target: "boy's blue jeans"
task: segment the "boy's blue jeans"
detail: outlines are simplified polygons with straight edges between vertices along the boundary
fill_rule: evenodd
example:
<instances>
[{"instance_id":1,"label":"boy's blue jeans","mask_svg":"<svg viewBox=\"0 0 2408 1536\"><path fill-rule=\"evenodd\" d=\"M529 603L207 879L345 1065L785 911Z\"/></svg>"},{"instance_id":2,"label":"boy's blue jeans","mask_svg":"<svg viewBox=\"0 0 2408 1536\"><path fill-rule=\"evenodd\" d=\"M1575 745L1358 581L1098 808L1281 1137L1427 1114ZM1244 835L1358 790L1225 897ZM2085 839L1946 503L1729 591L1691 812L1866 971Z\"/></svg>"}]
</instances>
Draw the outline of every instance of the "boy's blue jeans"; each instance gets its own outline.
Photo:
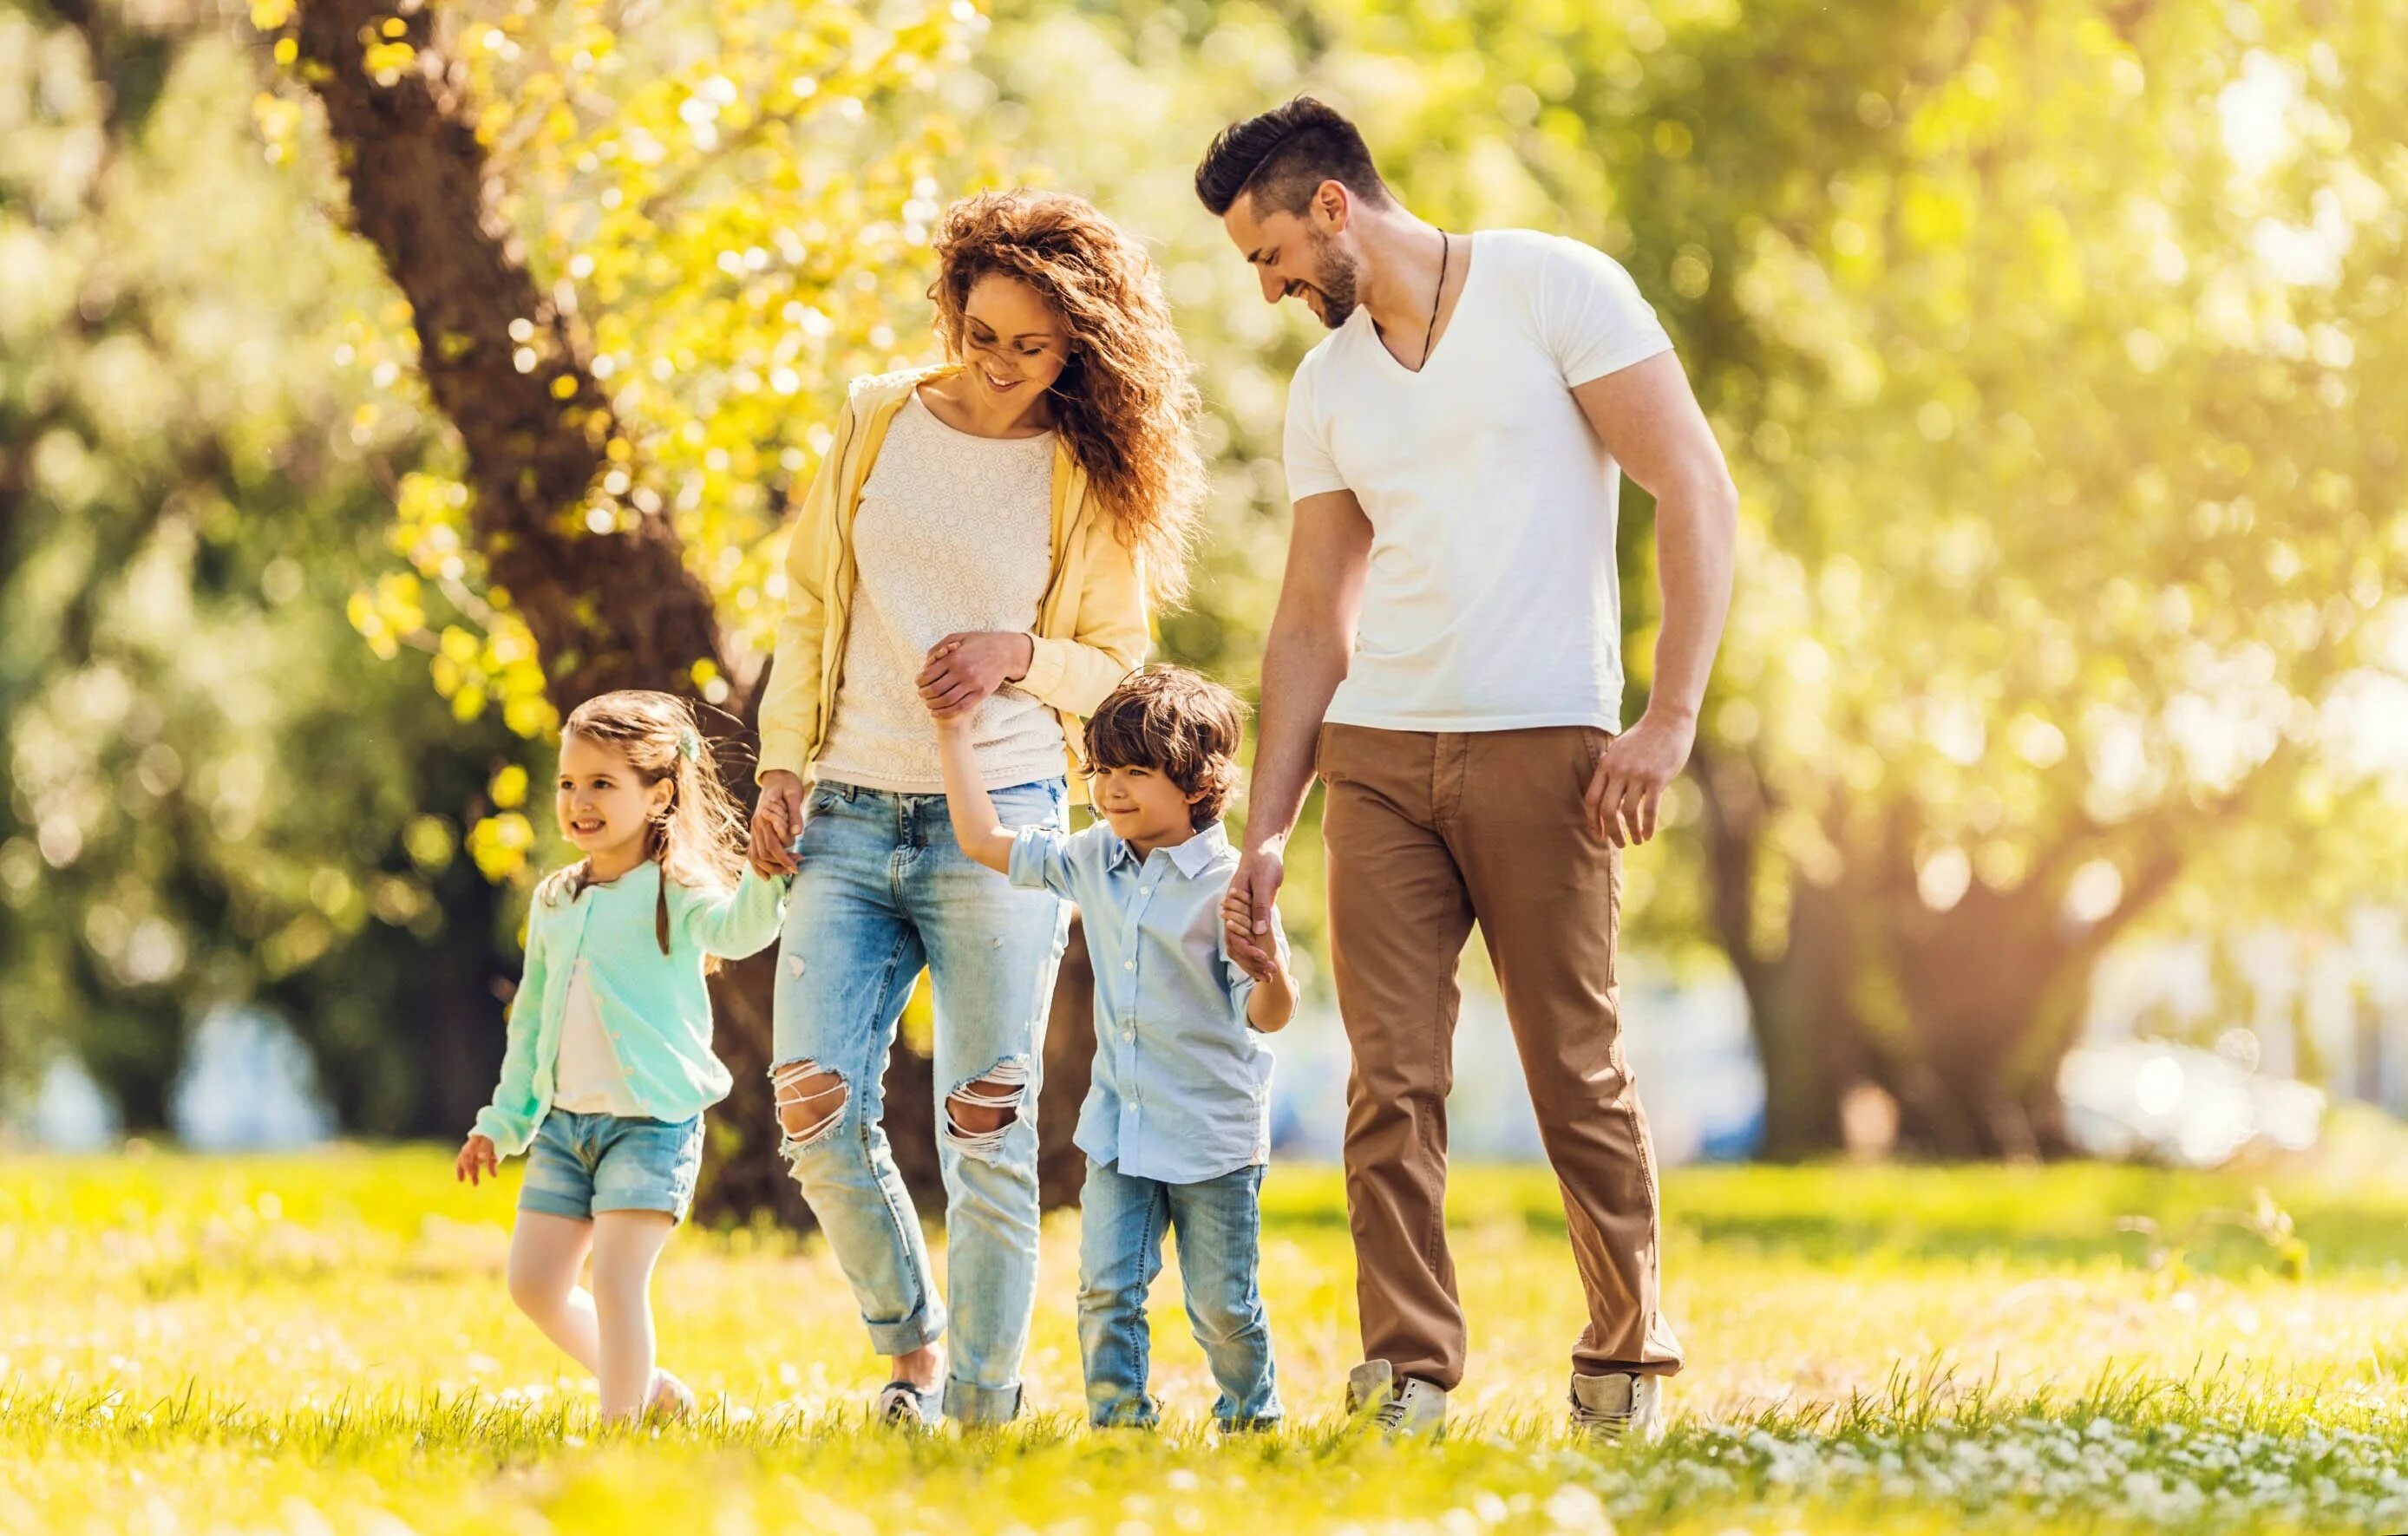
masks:
<instances>
[{"instance_id":1,"label":"boy's blue jeans","mask_svg":"<svg viewBox=\"0 0 2408 1536\"><path fill-rule=\"evenodd\" d=\"M1018 890L958 849L942 796L897 795L823 782L812 794L776 977L773 1076L833 1074L841 1085L809 1104L810 1127L784 1135L782 1152L853 1291L876 1350L903 1355L951 1334L944 1412L965 1424L997 1423L1016 1416L1039 1261L1038 1113L1043 1033L1069 908L1048 892ZM924 966L932 973L939 1159L947 1199L948 1297L939 1297L924 1232L882 1128L882 1081L899 1016ZM1003 825L1065 825L1068 786L1059 777L993 793ZM965 1130L948 1109L953 1098L1010 1111L999 1130Z\"/></svg>"},{"instance_id":2,"label":"boy's blue jeans","mask_svg":"<svg viewBox=\"0 0 2408 1536\"><path fill-rule=\"evenodd\" d=\"M1261 1166L1247 1167L1202 1183L1182 1184L1128 1176L1090 1157L1083 1191L1079 1329L1091 1423L1098 1427L1153 1427L1158 1409L1147 1391L1150 1342L1146 1311L1148 1290L1160 1270L1162 1236L1174 1231L1189 1318L1220 1389L1213 1414L1224 1428L1262 1428L1282 1418L1268 1320L1258 1288Z\"/></svg>"}]
</instances>

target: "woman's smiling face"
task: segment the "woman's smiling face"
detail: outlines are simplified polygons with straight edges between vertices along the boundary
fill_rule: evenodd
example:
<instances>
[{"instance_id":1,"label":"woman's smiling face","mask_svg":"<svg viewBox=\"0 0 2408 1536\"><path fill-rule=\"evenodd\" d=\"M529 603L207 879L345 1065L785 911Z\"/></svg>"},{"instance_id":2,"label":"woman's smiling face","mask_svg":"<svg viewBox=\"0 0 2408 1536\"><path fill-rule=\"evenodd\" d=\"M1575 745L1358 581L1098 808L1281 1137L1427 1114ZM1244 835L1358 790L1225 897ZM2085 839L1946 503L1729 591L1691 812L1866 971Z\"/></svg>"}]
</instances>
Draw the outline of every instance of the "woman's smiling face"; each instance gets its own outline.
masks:
<instances>
[{"instance_id":1,"label":"woman's smiling face","mask_svg":"<svg viewBox=\"0 0 2408 1536\"><path fill-rule=\"evenodd\" d=\"M674 789L666 778L648 786L624 755L613 748L574 733L565 735L561 751L555 809L562 835L588 857L639 842L652 817L666 806Z\"/></svg>"},{"instance_id":2,"label":"woman's smiling face","mask_svg":"<svg viewBox=\"0 0 2408 1536\"><path fill-rule=\"evenodd\" d=\"M963 360L975 385L993 402L1016 404L1045 394L1059 378L1068 362L1069 335L1064 322L1033 287L1013 278L990 272L972 286L963 309Z\"/></svg>"}]
</instances>

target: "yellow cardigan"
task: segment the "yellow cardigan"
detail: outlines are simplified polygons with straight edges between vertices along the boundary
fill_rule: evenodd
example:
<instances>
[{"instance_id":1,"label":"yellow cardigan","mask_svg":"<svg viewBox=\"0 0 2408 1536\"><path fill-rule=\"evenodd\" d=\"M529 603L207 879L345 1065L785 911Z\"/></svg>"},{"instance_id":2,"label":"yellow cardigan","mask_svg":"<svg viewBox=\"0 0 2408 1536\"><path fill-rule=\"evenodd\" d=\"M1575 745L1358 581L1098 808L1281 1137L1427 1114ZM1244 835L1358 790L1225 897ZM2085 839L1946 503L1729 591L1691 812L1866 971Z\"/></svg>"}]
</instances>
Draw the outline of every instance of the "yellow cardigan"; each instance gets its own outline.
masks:
<instances>
[{"instance_id":1,"label":"yellow cardigan","mask_svg":"<svg viewBox=\"0 0 2408 1536\"><path fill-rule=\"evenodd\" d=\"M852 527L862 492L891 422L920 383L950 370L931 368L854 380L827 451L796 518L786 560L786 605L758 715L761 747L755 778L781 768L810 781L842 674L855 577ZM1088 477L1066 447L1056 447L1052 487L1052 571L1038 612L1030 669L1016 686L1050 707L1062 729L1073 800L1084 800L1080 731L1075 723L1143 662L1149 633L1143 584L1136 555L1118 537L1108 513L1087 494Z\"/></svg>"}]
</instances>

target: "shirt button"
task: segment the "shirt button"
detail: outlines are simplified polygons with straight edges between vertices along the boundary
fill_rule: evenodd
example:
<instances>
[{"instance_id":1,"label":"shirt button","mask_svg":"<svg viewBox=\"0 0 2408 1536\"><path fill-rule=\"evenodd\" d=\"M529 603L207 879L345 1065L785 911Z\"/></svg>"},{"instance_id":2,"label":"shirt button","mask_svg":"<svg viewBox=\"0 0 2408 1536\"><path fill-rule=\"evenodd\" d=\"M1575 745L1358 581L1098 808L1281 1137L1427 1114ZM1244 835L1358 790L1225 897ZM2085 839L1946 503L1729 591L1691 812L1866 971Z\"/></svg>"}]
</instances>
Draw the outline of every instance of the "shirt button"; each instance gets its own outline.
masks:
<instances>
[{"instance_id":1,"label":"shirt button","mask_svg":"<svg viewBox=\"0 0 2408 1536\"><path fill-rule=\"evenodd\" d=\"M1133 970L1135 967L1133 959L1125 962L1125 970Z\"/></svg>"}]
</instances>

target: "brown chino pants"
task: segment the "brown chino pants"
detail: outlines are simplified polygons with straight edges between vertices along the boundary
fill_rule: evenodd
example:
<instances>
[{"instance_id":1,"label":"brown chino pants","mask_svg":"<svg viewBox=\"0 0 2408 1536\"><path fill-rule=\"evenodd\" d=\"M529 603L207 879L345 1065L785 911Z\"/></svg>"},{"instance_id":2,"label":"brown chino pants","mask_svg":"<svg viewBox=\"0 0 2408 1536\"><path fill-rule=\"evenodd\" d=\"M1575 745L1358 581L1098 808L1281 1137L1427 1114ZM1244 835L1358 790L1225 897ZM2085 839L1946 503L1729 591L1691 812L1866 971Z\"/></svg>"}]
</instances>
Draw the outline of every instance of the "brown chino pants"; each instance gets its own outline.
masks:
<instances>
[{"instance_id":1,"label":"brown chino pants","mask_svg":"<svg viewBox=\"0 0 2408 1536\"><path fill-rule=\"evenodd\" d=\"M1465 1371L1466 1331L1444 1228L1443 1203L1458 958L1475 919L1487 945L1522 1059L1544 1147L1559 1183L1588 1319L1571 1356L1575 1372L1675 1372L1681 1347L1658 1311L1658 1196L1651 1141L1620 1041L1616 954L1620 901L1620 852L1584 825L1583 797L1608 735L1582 726L1427 734L1328 724L1318 738L1316 770L1326 785L1324 821L1335 982L1353 1055L1344 1160L1365 1357L1451 1390Z\"/></svg>"}]
</instances>

